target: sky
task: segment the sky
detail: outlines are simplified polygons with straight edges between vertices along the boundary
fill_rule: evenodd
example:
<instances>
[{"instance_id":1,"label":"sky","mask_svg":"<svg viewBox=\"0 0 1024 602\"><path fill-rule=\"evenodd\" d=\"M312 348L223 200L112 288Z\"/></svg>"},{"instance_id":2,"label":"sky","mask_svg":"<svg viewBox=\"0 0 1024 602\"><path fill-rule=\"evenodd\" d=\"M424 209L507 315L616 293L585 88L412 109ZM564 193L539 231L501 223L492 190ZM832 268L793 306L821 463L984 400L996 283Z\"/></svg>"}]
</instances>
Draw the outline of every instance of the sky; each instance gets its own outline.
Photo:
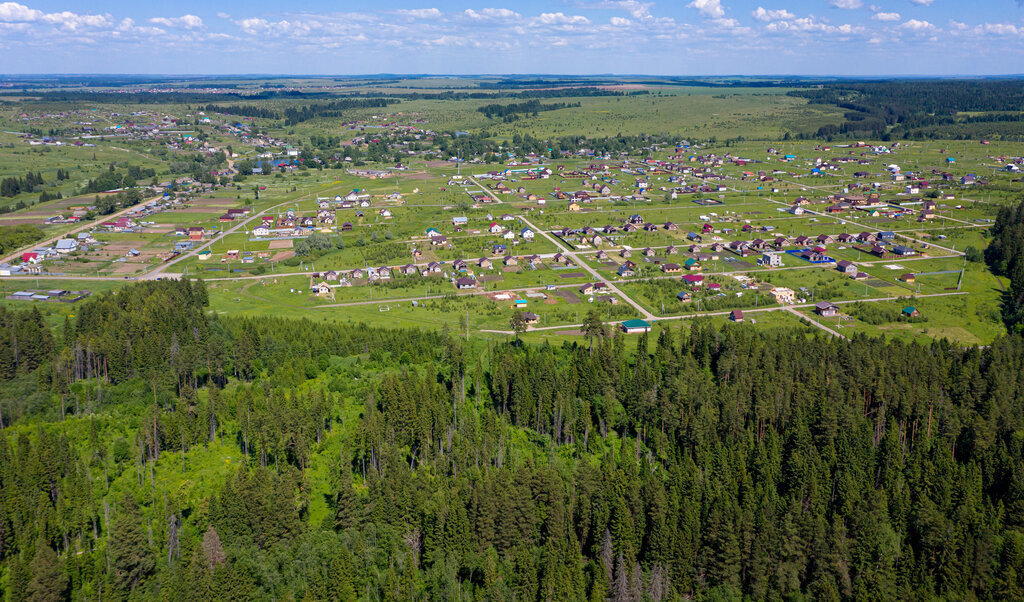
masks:
<instances>
[{"instance_id":1,"label":"sky","mask_svg":"<svg viewBox=\"0 0 1024 602\"><path fill-rule=\"evenodd\" d=\"M1024 73L1024 0L662 0L539 0L412 3L399 0L308 0L301 3L263 0L179 1L95 0L79 2L41 0L32 3L0 2L0 72L11 74L75 73L188 74L542 74L761 75L991 75Z\"/></svg>"}]
</instances>

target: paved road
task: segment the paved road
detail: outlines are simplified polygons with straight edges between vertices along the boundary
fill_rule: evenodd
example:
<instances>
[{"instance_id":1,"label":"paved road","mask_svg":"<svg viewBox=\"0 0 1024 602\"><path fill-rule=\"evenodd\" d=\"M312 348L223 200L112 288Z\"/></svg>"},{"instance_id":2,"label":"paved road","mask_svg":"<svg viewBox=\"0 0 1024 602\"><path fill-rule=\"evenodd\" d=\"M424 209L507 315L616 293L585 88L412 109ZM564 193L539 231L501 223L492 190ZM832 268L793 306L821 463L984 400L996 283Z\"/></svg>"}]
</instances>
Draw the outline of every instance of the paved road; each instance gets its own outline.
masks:
<instances>
[{"instance_id":1,"label":"paved road","mask_svg":"<svg viewBox=\"0 0 1024 602\"><path fill-rule=\"evenodd\" d=\"M70 237L82 231L96 227L100 223L114 220L128 213L141 208L148 202L162 198L162 196L157 196L144 200L137 204L106 216L101 216L92 221L87 221L72 229L44 241L39 241L26 246L4 257L0 258L0 263L7 263L15 259L28 250L36 248L50 246L58 240Z\"/></svg>"}]
</instances>

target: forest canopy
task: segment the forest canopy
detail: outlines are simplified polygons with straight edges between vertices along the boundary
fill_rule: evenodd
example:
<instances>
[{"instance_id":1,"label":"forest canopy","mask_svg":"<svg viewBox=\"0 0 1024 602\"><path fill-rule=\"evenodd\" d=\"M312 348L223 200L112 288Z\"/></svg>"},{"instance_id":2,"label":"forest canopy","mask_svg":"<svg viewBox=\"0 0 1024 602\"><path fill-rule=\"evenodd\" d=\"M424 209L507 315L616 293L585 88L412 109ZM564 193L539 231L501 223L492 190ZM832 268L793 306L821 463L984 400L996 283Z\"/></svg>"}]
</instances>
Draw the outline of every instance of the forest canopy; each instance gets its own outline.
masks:
<instances>
[{"instance_id":1,"label":"forest canopy","mask_svg":"<svg viewBox=\"0 0 1024 602\"><path fill-rule=\"evenodd\" d=\"M887 599L927 597L1019 598L1024 595L1024 447L1021 443L1024 341L1014 334L981 349L856 338L850 341L703 323L632 338L596 331L594 345L478 344L441 333L300 320L220 317L210 311L202 281L141 282L91 299L53 335L35 310L0 312L1 355L0 554L8 596L213 598L416 599L668 599L715 596Z\"/></svg>"}]
</instances>

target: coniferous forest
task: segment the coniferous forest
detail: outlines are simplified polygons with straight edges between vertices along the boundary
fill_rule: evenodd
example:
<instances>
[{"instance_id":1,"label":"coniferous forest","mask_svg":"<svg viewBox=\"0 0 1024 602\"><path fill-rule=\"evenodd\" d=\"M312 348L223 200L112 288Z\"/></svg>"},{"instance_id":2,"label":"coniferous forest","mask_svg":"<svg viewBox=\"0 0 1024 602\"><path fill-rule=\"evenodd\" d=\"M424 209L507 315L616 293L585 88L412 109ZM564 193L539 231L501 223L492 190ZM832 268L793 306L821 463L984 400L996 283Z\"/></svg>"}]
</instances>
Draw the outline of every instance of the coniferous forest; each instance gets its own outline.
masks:
<instances>
[{"instance_id":1,"label":"coniferous forest","mask_svg":"<svg viewBox=\"0 0 1024 602\"><path fill-rule=\"evenodd\" d=\"M1021 599L1024 592L1024 340L1016 333L982 349L859 338L850 341L736 325L718 328L697 320L654 337L592 332L592 339L559 347L463 340L446 333L378 328L344 323L226 317L210 312L202 281L141 282L85 301L74 318L52 329L37 311L0 310L0 584L7 599L615 600L734 599Z\"/></svg>"}]
</instances>

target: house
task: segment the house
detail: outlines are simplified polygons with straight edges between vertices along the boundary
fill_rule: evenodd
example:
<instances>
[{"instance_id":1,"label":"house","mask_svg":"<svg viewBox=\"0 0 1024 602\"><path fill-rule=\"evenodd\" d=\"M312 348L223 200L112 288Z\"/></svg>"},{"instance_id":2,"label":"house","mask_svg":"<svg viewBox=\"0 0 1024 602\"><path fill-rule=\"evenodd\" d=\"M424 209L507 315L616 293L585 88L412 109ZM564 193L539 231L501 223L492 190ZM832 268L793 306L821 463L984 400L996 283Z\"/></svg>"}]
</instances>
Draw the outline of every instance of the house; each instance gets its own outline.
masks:
<instances>
[{"instance_id":1,"label":"house","mask_svg":"<svg viewBox=\"0 0 1024 602\"><path fill-rule=\"evenodd\" d=\"M194 226L188 228L188 235L190 240L202 240L205 230L201 227Z\"/></svg>"},{"instance_id":2,"label":"house","mask_svg":"<svg viewBox=\"0 0 1024 602\"><path fill-rule=\"evenodd\" d=\"M682 276L682 280L695 287L702 285L704 280L704 276L699 274L685 274Z\"/></svg>"},{"instance_id":3,"label":"house","mask_svg":"<svg viewBox=\"0 0 1024 602\"><path fill-rule=\"evenodd\" d=\"M569 203L568 207L568 211L572 212L576 212L580 211L580 205L574 201Z\"/></svg>"},{"instance_id":4,"label":"house","mask_svg":"<svg viewBox=\"0 0 1024 602\"><path fill-rule=\"evenodd\" d=\"M677 294L677 299L682 302L689 302L692 300L692 296L690 292L685 291L681 291L681 292Z\"/></svg>"},{"instance_id":5,"label":"house","mask_svg":"<svg viewBox=\"0 0 1024 602\"><path fill-rule=\"evenodd\" d=\"M837 236L837 242L845 244L850 244L856 241L856 237L848 233L842 233Z\"/></svg>"},{"instance_id":6,"label":"house","mask_svg":"<svg viewBox=\"0 0 1024 602\"><path fill-rule=\"evenodd\" d=\"M895 239L895 232L889 231L878 232L877 236L878 240L887 242Z\"/></svg>"},{"instance_id":7,"label":"house","mask_svg":"<svg viewBox=\"0 0 1024 602\"><path fill-rule=\"evenodd\" d=\"M507 245L501 244L494 244L492 247L492 255L503 255L507 253Z\"/></svg>"},{"instance_id":8,"label":"house","mask_svg":"<svg viewBox=\"0 0 1024 602\"><path fill-rule=\"evenodd\" d=\"M891 251L897 255L902 256L911 256L916 254L916 251L909 247L902 245L893 245Z\"/></svg>"},{"instance_id":9,"label":"house","mask_svg":"<svg viewBox=\"0 0 1024 602\"><path fill-rule=\"evenodd\" d=\"M412 264L407 264L400 268L400 272L404 275L409 276L414 276L419 274L418 269Z\"/></svg>"},{"instance_id":10,"label":"house","mask_svg":"<svg viewBox=\"0 0 1024 602\"><path fill-rule=\"evenodd\" d=\"M629 249L623 248L625 249L620 250L619 255L623 258L627 258L631 257L631 250Z\"/></svg>"},{"instance_id":11,"label":"house","mask_svg":"<svg viewBox=\"0 0 1024 602\"><path fill-rule=\"evenodd\" d=\"M427 264L426 268L425 268L424 272L429 274L434 273L440 273L442 270L442 265L438 262L434 261Z\"/></svg>"},{"instance_id":12,"label":"house","mask_svg":"<svg viewBox=\"0 0 1024 602\"><path fill-rule=\"evenodd\" d=\"M664 273L671 274L678 273L681 271L681 267L677 264L671 263L662 264L661 269ZM689 259L687 261L693 261L695 260Z\"/></svg>"},{"instance_id":13,"label":"house","mask_svg":"<svg viewBox=\"0 0 1024 602\"><path fill-rule=\"evenodd\" d=\"M685 259L684 265L687 270L694 272L702 270L702 265L696 259L692 258Z\"/></svg>"},{"instance_id":14,"label":"house","mask_svg":"<svg viewBox=\"0 0 1024 602\"><path fill-rule=\"evenodd\" d=\"M820 301L815 306L815 312L822 317L835 317L839 315L839 309L836 304L825 301Z\"/></svg>"},{"instance_id":15,"label":"house","mask_svg":"<svg viewBox=\"0 0 1024 602\"><path fill-rule=\"evenodd\" d=\"M362 269L356 268L357 269L353 269L350 273L350 277L353 279L360 279L364 277L364 273Z\"/></svg>"},{"instance_id":16,"label":"house","mask_svg":"<svg viewBox=\"0 0 1024 602\"><path fill-rule=\"evenodd\" d=\"M818 244L821 245L831 244L835 240L829 235L825 234L821 234L815 239Z\"/></svg>"},{"instance_id":17,"label":"house","mask_svg":"<svg viewBox=\"0 0 1024 602\"><path fill-rule=\"evenodd\" d=\"M482 269L492 269L493 265L490 259L486 258L480 258L477 262L477 266Z\"/></svg>"},{"instance_id":18,"label":"house","mask_svg":"<svg viewBox=\"0 0 1024 602\"><path fill-rule=\"evenodd\" d=\"M467 261L459 259L452 262L452 266L453 270L458 271L465 271L468 267Z\"/></svg>"},{"instance_id":19,"label":"house","mask_svg":"<svg viewBox=\"0 0 1024 602\"><path fill-rule=\"evenodd\" d=\"M448 244L448 239L442 235L438 235L440 236L431 237L430 241L432 246L440 246Z\"/></svg>"},{"instance_id":20,"label":"house","mask_svg":"<svg viewBox=\"0 0 1024 602\"><path fill-rule=\"evenodd\" d=\"M260 225L252 230L253 236L258 237L265 237L270 236L271 232L270 228L265 225Z\"/></svg>"},{"instance_id":21,"label":"house","mask_svg":"<svg viewBox=\"0 0 1024 602\"><path fill-rule=\"evenodd\" d=\"M906 273L901 275L899 279L905 283L912 284L916 282L915 274L911 273Z\"/></svg>"},{"instance_id":22,"label":"house","mask_svg":"<svg viewBox=\"0 0 1024 602\"><path fill-rule=\"evenodd\" d=\"M513 230L509 229L503 233L502 238L506 240L514 240L516 236Z\"/></svg>"},{"instance_id":23,"label":"house","mask_svg":"<svg viewBox=\"0 0 1024 602\"><path fill-rule=\"evenodd\" d=\"M488 229L490 233L495 234L499 234L504 231L504 227L500 225L500 224L496 222L492 222Z\"/></svg>"},{"instance_id":24,"label":"house","mask_svg":"<svg viewBox=\"0 0 1024 602\"><path fill-rule=\"evenodd\" d=\"M39 259L38 257L38 253L34 252L27 252L22 254L21 259L23 263L27 263L34 264L38 263Z\"/></svg>"},{"instance_id":25,"label":"house","mask_svg":"<svg viewBox=\"0 0 1024 602\"><path fill-rule=\"evenodd\" d=\"M607 252L603 250L600 250L596 253L595 258L600 261L607 260L608 256Z\"/></svg>"},{"instance_id":26,"label":"house","mask_svg":"<svg viewBox=\"0 0 1024 602\"><path fill-rule=\"evenodd\" d=\"M632 277L635 275L635 270L627 264L622 264L624 265L620 265L617 271L618 276L625 278Z\"/></svg>"},{"instance_id":27,"label":"house","mask_svg":"<svg viewBox=\"0 0 1024 602\"><path fill-rule=\"evenodd\" d=\"M678 230L678 226L672 222L671 221L664 223L664 229L672 231Z\"/></svg>"},{"instance_id":28,"label":"house","mask_svg":"<svg viewBox=\"0 0 1024 602\"><path fill-rule=\"evenodd\" d=\"M454 226L464 226L468 224L468 218L462 216L452 217L452 222Z\"/></svg>"},{"instance_id":29,"label":"house","mask_svg":"<svg viewBox=\"0 0 1024 602\"><path fill-rule=\"evenodd\" d=\"M353 226L351 222L346 222L341 226L342 231L351 231L353 227Z\"/></svg>"},{"instance_id":30,"label":"house","mask_svg":"<svg viewBox=\"0 0 1024 602\"><path fill-rule=\"evenodd\" d=\"M734 322L743 322L744 318L742 310L736 309L730 313L730 320Z\"/></svg>"},{"instance_id":31,"label":"house","mask_svg":"<svg viewBox=\"0 0 1024 602\"><path fill-rule=\"evenodd\" d=\"M678 249L674 246L668 246L665 250L666 254L671 255L677 254L678 253Z\"/></svg>"},{"instance_id":32,"label":"house","mask_svg":"<svg viewBox=\"0 0 1024 602\"><path fill-rule=\"evenodd\" d=\"M477 282L475 279L467 277L463 277L456 280L455 284L457 289L463 290L476 288Z\"/></svg>"},{"instance_id":33,"label":"house","mask_svg":"<svg viewBox=\"0 0 1024 602\"><path fill-rule=\"evenodd\" d=\"M521 317L523 321L526 325L534 325L539 323L540 319L539 315L529 312L524 312Z\"/></svg>"},{"instance_id":34,"label":"house","mask_svg":"<svg viewBox=\"0 0 1024 602\"><path fill-rule=\"evenodd\" d=\"M518 263L518 258L513 255L506 255L503 259L503 264L506 266L516 266Z\"/></svg>"},{"instance_id":35,"label":"house","mask_svg":"<svg viewBox=\"0 0 1024 602\"><path fill-rule=\"evenodd\" d=\"M55 247L54 247L57 253L62 254L66 254L74 252L78 247L78 242L74 239L61 239L56 242Z\"/></svg>"},{"instance_id":36,"label":"house","mask_svg":"<svg viewBox=\"0 0 1024 602\"><path fill-rule=\"evenodd\" d=\"M534 232L529 227L522 229L520 233L521 238L525 240L533 240L534 236Z\"/></svg>"},{"instance_id":37,"label":"house","mask_svg":"<svg viewBox=\"0 0 1024 602\"><path fill-rule=\"evenodd\" d=\"M902 309L901 314L904 317L918 317L920 314L917 308L912 306L909 306Z\"/></svg>"},{"instance_id":38,"label":"house","mask_svg":"<svg viewBox=\"0 0 1024 602\"><path fill-rule=\"evenodd\" d=\"M785 305L794 303L796 299L795 291L792 289L784 287L775 287L770 293L775 299L777 303Z\"/></svg>"},{"instance_id":39,"label":"house","mask_svg":"<svg viewBox=\"0 0 1024 602\"><path fill-rule=\"evenodd\" d=\"M858 272L858 268L853 262L846 260L842 260L836 263L836 269L846 275L851 277L855 276Z\"/></svg>"},{"instance_id":40,"label":"house","mask_svg":"<svg viewBox=\"0 0 1024 602\"><path fill-rule=\"evenodd\" d=\"M331 294L331 288L327 282L320 282L312 286L311 291L318 296L325 296Z\"/></svg>"},{"instance_id":41,"label":"house","mask_svg":"<svg viewBox=\"0 0 1024 602\"><path fill-rule=\"evenodd\" d=\"M652 257L655 255L655 251L651 248L647 246L642 252L645 257Z\"/></svg>"},{"instance_id":42,"label":"house","mask_svg":"<svg viewBox=\"0 0 1024 602\"><path fill-rule=\"evenodd\" d=\"M764 267L774 268L783 266L781 253L764 252L759 263Z\"/></svg>"},{"instance_id":43,"label":"house","mask_svg":"<svg viewBox=\"0 0 1024 602\"><path fill-rule=\"evenodd\" d=\"M622 330L627 334L644 333L650 332L651 326L648 322L638 319L624 321L621 325Z\"/></svg>"}]
</instances>

